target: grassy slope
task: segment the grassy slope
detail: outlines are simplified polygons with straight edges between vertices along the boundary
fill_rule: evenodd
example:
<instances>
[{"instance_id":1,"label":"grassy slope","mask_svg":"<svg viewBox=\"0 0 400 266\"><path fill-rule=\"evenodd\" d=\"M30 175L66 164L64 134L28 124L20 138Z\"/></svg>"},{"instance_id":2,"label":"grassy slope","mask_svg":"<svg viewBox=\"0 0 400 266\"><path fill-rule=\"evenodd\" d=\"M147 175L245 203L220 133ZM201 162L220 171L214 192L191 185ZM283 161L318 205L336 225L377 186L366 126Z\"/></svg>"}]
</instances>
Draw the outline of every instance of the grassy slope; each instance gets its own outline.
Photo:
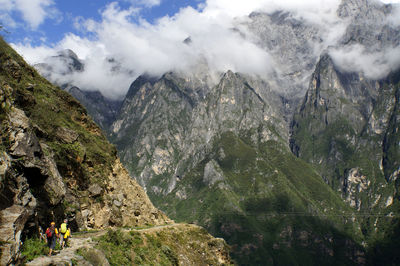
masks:
<instances>
[{"instance_id":1,"label":"grassy slope","mask_svg":"<svg viewBox=\"0 0 400 266\"><path fill-rule=\"evenodd\" d=\"M25 111L31 122L36 129L36 135L49 146L45 152L54 153L58 168L62 176L66 179L76 179L81 189L85 189L90 182L100 182L111 170L111 165L116 159L116 149L112 146L87 114L86 110L70 95L52 84L42 77L19 56L4 40L0 38L0 85L4 92L4 88L11 88L10 100L14 102L15 106ZM72 144L63 143L56 134L58 128L68 128L78 134L78 141ZM3 140L7 139L5 132L2 132ZM6 110L2 108L1 112L4 117ZM6 148L8 142L3 142Z\"/></svg>"},{"instance_id":2,"label":"grassy slope","mask_svg":"<svg viewBox=\"0 0 400 266\"><path fill-rule=\"evenodd\" d=\"M277 142L268 142L260 147L252 147L232 133L228 132L215 142L213 152L196 168L186 175L175 190L165 199L161 199L156 203L172 217L180 221L192 221L203 225L216 235L224 238L233 248L233 254L240 264L261 264L265 263L290 264L342 263L352 264L345 256L348 248L343 245L346 239L359 238L358 229L349 221L353 212L322 180L310 166L294 156ZM211 160L215 160L223 173L225 180L217 182L211 188L203 182L204 165ZM175 195L181 191L189 195L184 201ZM331 258L326 250L333 250L335 257ZM301 234L309 236L302 239ZM219 156L223 149L224 156ZM335 239L329 243L328 238Z\"/></svg>"},{"instance_id":3,"label":"grassy slope","mask_svg":"<svg viewBox=\"0 0 400 266\"><path fill-rule=\"evenodd\" d=\"M202 228L189 225L181 225L176 227L166 228L152 232L142 232L133 230L129 231L115 230L110 230L103 236L99 238L96 248L103 251L111 265L178 265L188 263L192 265L219 265L221 264L213 253L221 251L221 257L227 256L222 252L226 252L227 247L223 245L221 241L218 241L210 235Z\"/></svg>"}]
</instances>

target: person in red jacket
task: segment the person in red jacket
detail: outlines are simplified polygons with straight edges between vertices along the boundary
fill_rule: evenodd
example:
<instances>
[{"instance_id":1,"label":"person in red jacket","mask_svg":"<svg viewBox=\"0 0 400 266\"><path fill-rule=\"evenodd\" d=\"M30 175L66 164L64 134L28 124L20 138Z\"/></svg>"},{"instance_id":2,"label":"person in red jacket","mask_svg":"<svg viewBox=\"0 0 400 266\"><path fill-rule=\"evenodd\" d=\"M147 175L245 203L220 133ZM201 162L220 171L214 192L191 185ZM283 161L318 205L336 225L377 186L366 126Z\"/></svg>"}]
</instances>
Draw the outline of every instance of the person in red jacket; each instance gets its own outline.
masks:
<instances>
[{"instance_id":1,"label":"person in red jacket","mask_svg":"<svg viewBox=\"0 0 400 266\"><path fill-rule=\"evenodd\" d=\"M58 232L56 227L55 226L55 222L51 222L51 223L50 227L46 229L47 243L47 244L49 248L49 256L51 256L56 244L56 241L58 237Z\"/></svg>"}]
</instances>

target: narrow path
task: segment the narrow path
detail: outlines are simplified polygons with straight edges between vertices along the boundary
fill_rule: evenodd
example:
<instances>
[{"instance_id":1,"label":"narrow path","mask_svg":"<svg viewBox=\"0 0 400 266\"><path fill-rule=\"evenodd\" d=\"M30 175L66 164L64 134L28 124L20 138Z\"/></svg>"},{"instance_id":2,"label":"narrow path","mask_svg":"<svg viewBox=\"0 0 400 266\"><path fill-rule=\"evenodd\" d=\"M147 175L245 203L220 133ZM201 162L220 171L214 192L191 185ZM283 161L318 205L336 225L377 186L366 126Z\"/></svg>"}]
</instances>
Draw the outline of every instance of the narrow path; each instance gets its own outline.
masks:
<instances>
[{"instance_id":1,"label":"narrow path","mask_svg":"<svg viewBox=\"0 0 400 266\"><path fill-rule=\"evenodd\" d=\"M160 229L176 227L181 227L179 226L188 225L186 224L178 223L174 223L172 224L168 224L156 226L141 229L129 228L123 230L128 231L134 231L147 232L151 232L156 231Z\"/></svg>"},{"instance_id":2,"label":"narrow path","mask_svg":"<svg viewBox=\"0 0 400 266\"><path fill-rule=\"evenodd\" d=\"M76 251L81 248L91 248L95 246L96 242L91 238L100 236L106 233L108 231L103 230L94 233L90 233L83 235L76 235L69 239L70 243L69 244L70 247L64 248L63 250L59 251L54 255L50 256L42 256L37 258L29 262L25 265L33 266L54 265L70 265L72 259L73 259L79 262L83 262L84 261L83 257L79 256ZM80 265L85 265L84 263L80 263Z\"/></svg>"},{"instance_id":3,"label":"narrow path","mask_svg":"<svg viewBox=\"0 0 400 266\"><path fill-rule=\"evenodd\" d=\"M107 233L107 230L100 230L102 231L83 233L85 234L79 234L73 235L73 237L69 239L70 243L69 244L70 247L65 248L61 251L57 251L57 254L50 256L42 256L35 259L27 263L26 265L31 266L56 265L71 265L71 260L73 259L79 263L79 265L91 265L85 261L84 258L77 254L76 255L76 251L81 248L93 248L97 242L93 241L93 238L101 236ZM185 224L170 224L162 225L146 228L139 229L131 228L121 228L121 230L126 231L130 231L151 232L159 230L166 228L179 227Z\"/></svg>"}]
</instances>

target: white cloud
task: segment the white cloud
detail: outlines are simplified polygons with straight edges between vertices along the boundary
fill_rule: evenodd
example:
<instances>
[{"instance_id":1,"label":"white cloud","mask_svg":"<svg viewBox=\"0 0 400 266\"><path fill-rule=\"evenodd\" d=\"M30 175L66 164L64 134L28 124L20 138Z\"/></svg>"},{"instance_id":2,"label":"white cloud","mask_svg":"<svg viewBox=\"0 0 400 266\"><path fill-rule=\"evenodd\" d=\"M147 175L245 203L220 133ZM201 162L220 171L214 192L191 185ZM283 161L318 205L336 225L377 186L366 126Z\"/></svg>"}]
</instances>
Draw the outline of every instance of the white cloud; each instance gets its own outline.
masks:
<instances>
[{"instance_id":1,"label":"white cloud","mask_svg":"<svg viewBox=\"0 0 400 266\"><path fill-rule=\"evenodd\" d=\"M388 4L389 3L400 3L400 0L381 0L381 2Z\"/></svg>"},{"instance_id":2,"label":"white cloud","mask_svg":"<svg viewBox=\"0 0 400 266\"><path fill-rule=\"evenodd\" d=\"M199 11L190 7L184 8L172 17L166 16L151 24L140 18L139 8L135 5L127 9L121 9L117 3L110 4L103 11L101 21L79 19L79 30L91 37L80 37L71 33L65 35L62 41L50 47L33 47L22 44L13 45L31 63L41 62L61 49L72 49L86 64L85 72L56 77L65 81L73 80L74 84L84 89L97 89L109 97L122 97L133 80L139 75L145 72L155 75L161 75L168 71L183 71L190 72L201 62L206 62L212 71L219 72L230 70L258 76L268 79L271 72L278 70L280 66L273 60L268 51L257 46L251 38L242 23L248 20L247 15L253 11L272 12L278 10L287 10L292 12L293 16L313 25L321 32L323 41L316 44L316 56L329 46L336 45L346 28L348 21L343 21L338 18L336 12L341 0L309 0L300 2L296 0L208 0ZM390 55L398 53L397 48L391 48L381 54L368 55L362 47L355 46L342 50L330 49L336 63L342 65L344 70L356 69L365 72L368 76L377 77L395 67L397 61ZM114 66L106 60L112 58L122 66L120 72L110 71ZM182 41L189 37L192 43L186 44ZM241 33L231 29L240 28ZM374 64L382 69L377 70Z\"/></svg>"},{"instance_id":3,"label":"white cloud","mask_svg":"<svg viewBox=\"0 0 400 266\"><path fill-rule=\"evenodd\" d=\"M4 24L5 23L7 27L13 28L18 26L15 20L11 18L10 14L15 11L20 12L23 20L28 24L30 28L34 30L38 28L38 26L44 22L46 18L55 18L60 19L60 13L54 6L54 0L0 0L0 18Z\"/></svg>"},{"instance_id":4,"label":"white cloud","mask_svg":"<svg viewBox=\"0 0 400 266\"><path fill-rule=\"evenodd\" d=\"M67 34L61 42L52 47L37 47L37 54L35 48L24 44L14 44L15 48L32 64L43 62L47 56L55 54L57 50L66 49L72 49L86 63L85 73L77 74L72 77L57 77L68 79L73 78L76 85L88 89L98 89L108 96L123 96L132 81L139 75L145 72L155 75L161 75L168 71L190 71L198 62L206 60L210 68L215 71L223 71L230 70L252 74L265 75L271 71L271 60L267 52L258 47L231 29L235 26L232 19L214 17L189 7L182 10L173 17L163 17L154 26L143 19L138 23L131 23L131 16L137 16L137 9L132 8L122 11L116 3L111 3L103 12L101 21L86 20L84 24L85 30L96 36L95 40L79 37L73 34ZM120 73L107 73L109 68L105 62L107 58L113 58L127 70ZM189 46L182 41L190 36L192 42Z\"/></svg>"},{"instance_id":5,"label":"white cloud","mask_svg":"<svg viewBox=\"0 0 400 266\"><path fill-rule=\"evenodd\" d=\"M14 5L13 1L7 0L0 0L0 10L7 11L11 11L13 9Z\"/></svg>"},{"instance_id":6,"label":"white cloud","mask_svg":"<svg viewBox=\"0 0 400 266\"><path fill-rule=\"evenodd\" d=\"M396 4L398 5L393 6L393 10L391 15L388 17L388 21L391 25L396 27L399 26L400 26L400 4Z\"/></svg>"},{"instance_id":7,"label":"white cloud","mask_svg":"<svg viewBox=\"0 0 400 266\"><path fill-rule=\"evenodd\" d=\"M132 3L133 4L138 5L142 5L146 7L150 7L157 6L161 4L161 0L126 0Z\"/></svg>"},{"instance_id":8,"label":"white cloud","mask_svg":"<svg viewBox=\"0 0 400 266\"><path fill-rule=\"evenodd\" d=\"M330 50L329 53L337 66L343 71L348 72L361 72L368 78L377 80L385 77L389 72L397 70L400 66L400 47L390 47L380 52L374 53L368 53L365 47L359 44L355 44L350 46L342 48L335 48Z\"/></svg>"},{"instance_id":9,"label":"white cloud","mask_svg":"<svg viewBox=\"0 0 400 266\"><path fill-rule=\"evenodd\" d=\"M46 46L39 46L35 47L31 46L28 42L23 44L12 44L13 48L17 50L17 52L21 54L29 63L34 64L42 62L50 55L54 54L54 48Z\"/></svg>"}]
</instances>

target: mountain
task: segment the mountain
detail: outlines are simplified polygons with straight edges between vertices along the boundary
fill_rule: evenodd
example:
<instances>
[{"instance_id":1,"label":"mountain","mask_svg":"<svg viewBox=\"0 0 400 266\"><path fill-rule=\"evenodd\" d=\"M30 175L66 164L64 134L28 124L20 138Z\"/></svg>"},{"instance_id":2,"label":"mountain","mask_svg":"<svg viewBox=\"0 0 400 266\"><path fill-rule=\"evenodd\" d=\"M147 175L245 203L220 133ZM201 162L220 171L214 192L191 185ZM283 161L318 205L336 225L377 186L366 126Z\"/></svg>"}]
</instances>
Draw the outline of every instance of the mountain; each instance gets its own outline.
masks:
<instances>
[{"instance_id":1,"label":"mountain","mask_svg":"<svg viewBox=\"0 0 400 266\"><path fill-rule=\"evenodd\" d=\"M88 91L82 90L75 86L65 85L60 87L69 93L76 99L87 109L88 113L91 117L100 127L103 131L107 131L115 120L119 110L122 104L122 100L115 99L110 99L105 97L98 91Z\"/></svg>"},{"instance_id":2,"label":"mountain","mask_svg":"<svg viewBox=\"0 0 400 266\"><path fill-rule=\"evenodd\" d=\"M399 69L382 78L372 78L362 72L340 68L329 54L323 54L311 79L309 88L298 110L294 115L291 128L291 148L294 154L313 165L329 185L340 194L345 201L359 212L361 226L372 254L370 258L376 264L389 264L399 260L398 249L388 243L400 235L396 232L399 222L395 215L399 212L397 174L399 155L396 143L397 136L396 129L398 125L395 118L398 104L397 93L399 86ZM383 51L391 47L398 47L400 38L399 28L394 28L385 21L393 7L389 5L382 5L368 1L346 1L339 7L338 14L342 17L352 17L352 21L341 41L340 45L344 48L357 44L362 44L368 52ZM385 251L381 247L383 242L387 244Z\"/></svg>"},{"instance_id":3,"label":"mountain","mask_svg":"<svg viewBox=\"0 0 400 266\"><path fill-rule=\"evenodd\" d=\"M398 30L385 23L392 7L368 1L343 1L336 14L342 19L348 21L337 46L321 50L321 56L315 53L315 44L323 44L325 36L321 29L287 12L251 13L247 26L258 38L258 45L270 52L280 68L268 81L251 76L229 71L221 75L216 85L207 81L207 75L170 72L160 78L140 77L132 84L111 130L110 139L116 145L122 160L139 183L144 186L154 203L176 220L199 223L214 234L224 238L233 246L232 253L240 264L291 264L303 260L305 264L330 263L363 264L378 257L373 252L375 243L384 238L396 222L391 216L399 212L395 182L384 179L387 163L395 174L397 152L388 141L387 127L395 132L396 125L389 126L395 104L395 89L383 89L397 86L394 78L370 80L359 70L350 72L338 66L330 55L336 49L346 49L355 45L365 45L367 52L383 51L389 47L399 45ZM385 147L390 147L392 156L388 164ZM391 143L397 138L391 133Z\"/></svg>"},{"instance_id":4,"label":"mountain","mask_svg":"<svg viewBox=\"0 0 400 266\"><path fill-rule=\"evenodd\" d=\"M76 99L87 109L88 113L96 123L100 126L103 131L107 131L110 127L112 123L116 118L116 116L122 103L122 100L106 98L99 91L82 89L74 85L74 80L70 77L77 73L82 73L85 69L85 63L81 60L78 57L71 49L59 51L57 55L49 57L45 60L46 63L35 64L34 66L39 73L47 79L52 81L52 82L71 94Z\"/></svg>"},{"instance_id":5,"label":"mountain","mask_svg":"<svg viewBox=\"0 0 400 266\"><path fill-rule=\"evenodd\" d=\"M389 21L395 7L370 0L342 1L334 16L336 22L331 22L327 13L326 25L322 26L295 13L282 10L271 13L253 12L234 31L253 40L256 45L270 54L274 69L266 78L231 71L215 74L202 65L192 72L171 71L158 78L143 74L133 82L114 120L106 131L111 142L115 144L122 162L134 178L144 187L154 204L176 220L200 224L214 235L222 237L232 246L231 254L240 265L309 264L398 264L399 212L398 175L399 171L398 132L399 64L391 61L391 51L399 46L399 28ZM190 47L192 41L189 37L184 43ZM330 31L328 27L335 27L337 31Z\"/></svg>"},{"instance_id":6,"label":"mountain","mask_svg":"<svg viewBox=\"0 0 400 266\"><path fill-rule=\"evenodd\" d=\"M174 224L164 213L155 208L144 191L128 173L119 161L115 147L108 142L100 129L88 115L85 109L69 94L44 79L0 38L0 94L1 98L0 187L0 265L25 263L21 250L26 252L30 243L35 243L37 249L44 244L35 239L39 228L45 229L53 220L59 225L66 217L73 232L91 229L97 229L102 234L101 230L122 227L133 237L134 233L129 228L143 226L153 227L159 225L151 230L158 231L156 236L138 233L134 241L145 241L150 238L157 243L156 247L144 245L141 250L133 250L131 242L120 243L116 235L109 231L108 243L115 243L122 248L132 249L128 254L118 253L118 248L104 250L100 244L88 251L97 254L103 250L106 258L112 262L119 259L131 261L137 252L141 259L151 264L156 264L160 261L171 264L187 263L192 265L199 261L208 261L213 264L230 263L227 246L223 240L213 238L199 227ZM164 252L158 257L152 257L148 252L157 248ZM64 264L73 264L73 257L62 258ZM52 265L60 260L57 256L47 264ZM189 244L194 247L182 252ZM147 253L139 253L145 249ZM183 259L177 255L182 253Z\"/></svg>"},{"instance_id":7,"label":"mountain","mask_svg":"<svg viewBox=\"0 0 400 266\"><path fill-rule=\"evenodd\" d=\"M398 224L397 214L399 210L397 175L399 155L396 144L397 134L395 129L398 125L395 119L398 102L397 96L399 87L399 72L394 73L384 80L368 80L358 73L343 73L337 70L330 57L325 55L321 59L314 74L308 91L298 114L293 119L291 146L294 154L313 165L321 175L325 182L341 195L348 204L359 212L362 231L372 246L375 241L382 238L391 230L392 226ZM398 252L395 247L392 255Z\"/></svg>"},{"instance_id":8,"label":"mountain","mask_svg":"<svg viewBox=\"0 0 400 266\"><path fill-rule=\"evenodd\" d=\"M362 235L355 223L349 222L354 212L322 180L314 169L292 155L289 149L286 124L282 117L284 112L282 98L270 91L270 97L263 99L256 91L266 90L266 84L229 71L223 75L218 85L209 89L206 96L197 95L195 84L202 84L188 77L182 78L172 73L166 74L157 81L142 77L133 83L121 109L120 119L114 123L111 138L116 145L122 159L138 181L146 187L149 195L155 204L177 220L194 222L204 226L215 235L225 238L233 247L232 253L240 264L252 264L285 262L290 263L300 258L313 263L335 260L342 263L355 263L363 258L363 248L352 239ZM309 248L313 250L313 254L308 253Z\"/></svg>"}]
</instances>

